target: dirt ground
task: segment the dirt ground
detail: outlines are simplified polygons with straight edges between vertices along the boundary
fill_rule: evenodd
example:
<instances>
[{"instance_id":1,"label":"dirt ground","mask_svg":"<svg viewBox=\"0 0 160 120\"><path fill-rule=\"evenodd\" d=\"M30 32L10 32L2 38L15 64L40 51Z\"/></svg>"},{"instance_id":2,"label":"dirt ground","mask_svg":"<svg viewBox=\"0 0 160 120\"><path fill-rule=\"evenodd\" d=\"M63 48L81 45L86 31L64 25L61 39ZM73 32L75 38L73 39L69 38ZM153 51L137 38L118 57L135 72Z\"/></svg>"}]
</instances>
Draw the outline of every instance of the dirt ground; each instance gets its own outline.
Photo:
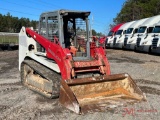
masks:
<instances>
[{"instance_id":1,"label":"dirt ground","mask_svg":"<svg viewBox=\"0 0 160 120\"><path fill-rule=\"evenodd\" d=\"M138 103L133 105L124 106L111 110L107 110L103 112L88 113L84 115L78 115L65 108L58 103L58 99L48 99L26 88L21 85L19 72L18 67L18 50L12 51L1 51L0 54L0 120L56 120L60 119L61 120L92 120L134 120L160 120L160 56L148 55L149 54L136 53L132 51L128 51L116 50L109 49L107 52L107 56L110 63L111 69L112 74L121 73L129 73L134 80L135 80L137 84L146 95L147 99L147 102Z\"/></svg>"}]
</instances>

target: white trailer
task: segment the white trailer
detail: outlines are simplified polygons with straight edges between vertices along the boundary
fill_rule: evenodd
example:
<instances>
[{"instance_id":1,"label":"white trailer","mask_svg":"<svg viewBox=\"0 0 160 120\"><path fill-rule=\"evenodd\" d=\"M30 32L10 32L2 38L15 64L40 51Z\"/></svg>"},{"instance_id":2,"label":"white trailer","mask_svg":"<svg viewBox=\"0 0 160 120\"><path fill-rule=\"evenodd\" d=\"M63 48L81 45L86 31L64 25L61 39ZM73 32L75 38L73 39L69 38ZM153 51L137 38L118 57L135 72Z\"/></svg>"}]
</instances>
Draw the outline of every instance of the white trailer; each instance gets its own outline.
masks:
<instances>
[{"instance_id":1,"label":"white trailer","mask_svg":"<svg viewBox=\"0 0 160 120\"><path fill-rule=\"evenodd\" d=\"M139 35L137 39L136 46L136 51L147 52L151 52L151 48L152 40L154 36L155 33L152 33L152 32L154 28L156 23L157 24L160 20L160 15L156 15L158 16L154 16L147 20L139 29L139 30L143 30L146 29L146 30L145 34Z\"/></svg>"},{"instance_id":2,"label":"white trailer","mask_svg":"<svg viewBox=\"0 0 160 120\"><path fill-rule=\"evenodd\" d=\"M121 26L116 33L116 34L113 41L113 48L122 48L123 46L123 42L125 37L125 33L129 26L135 22L136 21L130 21L132 22L128 22Z\"/></svg>"},{"instance_id":3,"label":"white trailer","mask_svg":"<svg viewBox=\"0 0 160 120\"><path fill-rule=\"evenodd\" d=\"M153 31L154 31L154 35L152 36L154 37L152 41L151 50L152 53L155 53L160 54L160 22L158 23L157 23Z\"/></svg>"},{"instance_id":4,"label":"white trailer","mask_svg":"<svg viewBox=\"0 0 160 120\"><path fill-rule=\"evenodd\" d=\"M143 19L137 20L137 21L130 25L131 26L127 29L124 40L124 44L123 48L125 49L129 49L134 50L135 48L136 43L137 39L138 32L137 34L139 26L143 24L147 19L148 19L150 18L145 18Z\"/></svg>"}]
</instances>

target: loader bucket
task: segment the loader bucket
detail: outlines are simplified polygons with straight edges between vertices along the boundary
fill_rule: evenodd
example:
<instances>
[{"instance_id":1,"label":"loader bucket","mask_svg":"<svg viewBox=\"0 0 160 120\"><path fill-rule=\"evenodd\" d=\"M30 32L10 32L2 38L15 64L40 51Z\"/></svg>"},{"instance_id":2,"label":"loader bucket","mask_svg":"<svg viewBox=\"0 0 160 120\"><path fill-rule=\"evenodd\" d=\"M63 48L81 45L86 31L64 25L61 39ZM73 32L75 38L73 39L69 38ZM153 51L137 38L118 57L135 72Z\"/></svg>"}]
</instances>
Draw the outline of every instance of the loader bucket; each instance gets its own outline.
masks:
<instances>
[{"instance_id":1,"label":"loader bucket","mask_svg":"<svg viewBox=\"0 0 160 120\"><path fill-rule=\"evenodd\" d=\"M60 95L59 100L62 105L71 110L79 114L83 114L88 112L101 111L102 111L108 108L112 108L123 105L127 105L129 103L133 103L142 101L146 101L146 97L145 95L136 84L128 74L114 74L116 75L103 76L95 77L83 78L79 78L72 80L61 81Z\"/></svg>"}]
</instances>

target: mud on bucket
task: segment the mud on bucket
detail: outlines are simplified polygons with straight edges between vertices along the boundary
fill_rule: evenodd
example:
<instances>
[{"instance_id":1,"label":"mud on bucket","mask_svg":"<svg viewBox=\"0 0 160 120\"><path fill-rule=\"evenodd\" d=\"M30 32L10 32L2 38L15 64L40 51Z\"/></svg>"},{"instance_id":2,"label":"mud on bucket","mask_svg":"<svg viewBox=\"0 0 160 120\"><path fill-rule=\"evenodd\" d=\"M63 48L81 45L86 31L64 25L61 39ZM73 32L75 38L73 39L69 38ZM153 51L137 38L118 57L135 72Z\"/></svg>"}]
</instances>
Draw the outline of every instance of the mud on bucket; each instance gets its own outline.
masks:
<instances>
[{"instance_id":1,"label":"mud on bucket","mask_svg":"<svg viewBox=\"0 0 160 120\"><path fill-rule=\"evenodd\" d=\"M60 94L59 100L62 105L71 110L79 114L84 113L98 111L102 111L108 108L116 107L121 105L125 105L129 103L133 103L147 100L145 95L136 84L128 74L116 74L114 75L96 77L82 78L64 81L62 79L61 83Z\"/></svg>"}]
</instances>

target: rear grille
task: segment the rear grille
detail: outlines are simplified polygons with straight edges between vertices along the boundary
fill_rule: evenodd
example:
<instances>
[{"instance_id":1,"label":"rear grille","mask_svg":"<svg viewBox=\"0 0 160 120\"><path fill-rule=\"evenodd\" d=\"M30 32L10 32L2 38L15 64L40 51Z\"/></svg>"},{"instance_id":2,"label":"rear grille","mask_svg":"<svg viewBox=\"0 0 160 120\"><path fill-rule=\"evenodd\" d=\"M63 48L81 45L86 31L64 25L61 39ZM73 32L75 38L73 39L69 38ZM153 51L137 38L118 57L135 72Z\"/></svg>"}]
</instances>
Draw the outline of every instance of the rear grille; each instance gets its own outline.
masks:
<instances>
[{"instance_id":1,"label":"rear grille","mask_svg":"<svg viewBox=\"0 0 160 120\"><path fill-rule=\"evenodd\" d=\"M116 39L118 38L114 38L113 45L117 44L116 43Z\"/></svg>"},{"instance_id":2,"label":"rear grille","mask_svg":"<svg viewBox=\"0 0 160 120\"><path fill-rule=\"evenodd\" d=\"M159 39L158 38L154 38L152 42L152 47L155 48L157 47L157 44Z\"/></svg>"},{"instance_id":3,"label":"rear grille","mask_svg":"<svg viewBox=\"0 0 160 120\"><path fill-rule=\"evenodd\" d=\"M128 37L126 38L124 38L124 46L126 46L127 45Z\"/></svg>"},{"instance_id":4,"label":"rear grille","mask_svg":"<svg viewBox=\"0 0 160 120\"><path fill-rule=\"evenodd\" d=\"M137 41L136 44L138 48L140 46L141 38L137 38Z\"/></svg>"}]
</instances>

